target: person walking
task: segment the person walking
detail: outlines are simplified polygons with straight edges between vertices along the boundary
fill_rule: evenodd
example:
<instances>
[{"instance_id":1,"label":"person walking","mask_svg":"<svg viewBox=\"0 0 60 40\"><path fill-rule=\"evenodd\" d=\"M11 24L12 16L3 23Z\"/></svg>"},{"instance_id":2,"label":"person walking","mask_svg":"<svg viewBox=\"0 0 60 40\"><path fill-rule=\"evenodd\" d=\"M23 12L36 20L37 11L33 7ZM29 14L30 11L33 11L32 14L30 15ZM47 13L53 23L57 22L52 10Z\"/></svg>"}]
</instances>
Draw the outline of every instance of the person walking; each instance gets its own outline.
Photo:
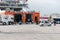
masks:
<instances>
[{"instance_id":1,"label":"person walking","mask_svg":"<svg viewBox=\"0 0 60 40\"><path fill-rule=\"evenodd\" d=\"M56 26L56 21L54 19L54 26Z\"/></svg>"}]
</instances>

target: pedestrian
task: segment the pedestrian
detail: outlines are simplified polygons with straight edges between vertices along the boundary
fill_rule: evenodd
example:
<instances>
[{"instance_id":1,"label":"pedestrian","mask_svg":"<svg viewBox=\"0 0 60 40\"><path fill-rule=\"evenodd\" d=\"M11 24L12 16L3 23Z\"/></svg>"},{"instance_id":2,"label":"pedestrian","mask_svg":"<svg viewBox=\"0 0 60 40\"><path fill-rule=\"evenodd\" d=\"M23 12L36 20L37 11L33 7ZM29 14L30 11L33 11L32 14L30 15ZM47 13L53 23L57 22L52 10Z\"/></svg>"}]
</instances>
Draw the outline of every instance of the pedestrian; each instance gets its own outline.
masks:
<instances>
[{"instance_id":1,"label":"pedestrian","mask_svg":"<svg viewBox=\"0 0 60 40\"><path fill-rule=\"evenodd\" d=\"M56 21L54 19L54 26L56 26Z\"/></svg>"}]
</instances>

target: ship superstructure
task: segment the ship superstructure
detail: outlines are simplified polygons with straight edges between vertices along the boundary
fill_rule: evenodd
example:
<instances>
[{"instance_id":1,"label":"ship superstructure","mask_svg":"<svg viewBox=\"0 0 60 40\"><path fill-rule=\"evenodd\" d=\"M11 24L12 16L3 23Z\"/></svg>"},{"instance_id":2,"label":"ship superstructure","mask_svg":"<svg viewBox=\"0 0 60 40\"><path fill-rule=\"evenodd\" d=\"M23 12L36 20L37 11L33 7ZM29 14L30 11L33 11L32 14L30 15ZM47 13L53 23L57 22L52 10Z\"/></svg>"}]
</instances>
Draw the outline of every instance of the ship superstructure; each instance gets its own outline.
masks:
<instances>
[{"instance_id":1,"label":"ship superstructure","mask_svg":"<svg viewBox=\"0 0 60 40\"><path fill-rule=\"evenodd\" d=\"M8 25L17 24L27 23L26 24L30 23L34 23L38 24L40 21L40 13L39 12L31 11L26 11L28 10L23 8L28 8L27 2L26 1L28 0L0 0L0 23L4 25Z\"/></svg>"},{"instance_id":2,"label":"ship superstructure","mask_svg":"<svg viewBox=\"0 0 60 40\"><path fill-rule=\"evenodd\" d=\"M28 0L0 0L0 9L2 10L6 10L6 11L10 10L11 12L11 10L15 11L19 11L23 9L23 8L27 8L28 7L26 1Z\"/></svg>"}]
</instances>

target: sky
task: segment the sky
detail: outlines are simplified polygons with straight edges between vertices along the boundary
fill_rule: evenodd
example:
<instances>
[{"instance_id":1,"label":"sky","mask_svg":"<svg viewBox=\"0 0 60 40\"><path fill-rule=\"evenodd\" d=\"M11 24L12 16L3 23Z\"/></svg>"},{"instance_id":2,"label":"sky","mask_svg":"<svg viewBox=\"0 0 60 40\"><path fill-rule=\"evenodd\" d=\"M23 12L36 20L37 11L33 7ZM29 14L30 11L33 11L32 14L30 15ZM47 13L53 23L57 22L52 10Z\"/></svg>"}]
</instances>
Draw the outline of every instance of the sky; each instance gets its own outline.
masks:
<instances>
[{"instance_id":1,"label":"sky","mask_svg":"<svg viewBox=\"0 0 60 40\"><path fill-rule=\"evenodd\" d=\"M28 0L28 2L27 2L30 10L40 11L41 16L42 15L46 15L44 14L49 15L53 13L60 13L60 0Z\"/></svg>"}]
</instances>

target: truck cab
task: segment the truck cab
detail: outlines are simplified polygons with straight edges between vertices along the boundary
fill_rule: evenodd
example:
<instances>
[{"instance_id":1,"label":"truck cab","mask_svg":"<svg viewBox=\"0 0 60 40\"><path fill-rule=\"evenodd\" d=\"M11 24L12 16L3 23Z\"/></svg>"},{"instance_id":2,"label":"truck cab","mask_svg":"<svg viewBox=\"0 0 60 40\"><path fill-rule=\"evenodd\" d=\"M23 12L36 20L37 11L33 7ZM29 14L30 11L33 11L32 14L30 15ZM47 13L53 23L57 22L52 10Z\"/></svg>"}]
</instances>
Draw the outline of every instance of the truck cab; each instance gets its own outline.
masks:
<instances>
[{"instance_id":1,"label":"truck cab","mask_svg":"<svg viewBox=\"0 0 60 40\"><path fill-rule=\"evenodd\" d=\"M14 22L14 18L13 14L12 16L13 12L7 12L3 10L0 10L0 24L6 25L9 24L9 25L13 23Z\"/></svg>"},{"instance_id":2,"label":"truck cab","mask_svg":"<svg viewBox=\"0 0 60 40\"><path fill-rule=\"evenodd\" d=\"M6 25L10 25L14 23L14 17L10 15L0 15L0 24Z\"/></svg>"}]
</instances>

